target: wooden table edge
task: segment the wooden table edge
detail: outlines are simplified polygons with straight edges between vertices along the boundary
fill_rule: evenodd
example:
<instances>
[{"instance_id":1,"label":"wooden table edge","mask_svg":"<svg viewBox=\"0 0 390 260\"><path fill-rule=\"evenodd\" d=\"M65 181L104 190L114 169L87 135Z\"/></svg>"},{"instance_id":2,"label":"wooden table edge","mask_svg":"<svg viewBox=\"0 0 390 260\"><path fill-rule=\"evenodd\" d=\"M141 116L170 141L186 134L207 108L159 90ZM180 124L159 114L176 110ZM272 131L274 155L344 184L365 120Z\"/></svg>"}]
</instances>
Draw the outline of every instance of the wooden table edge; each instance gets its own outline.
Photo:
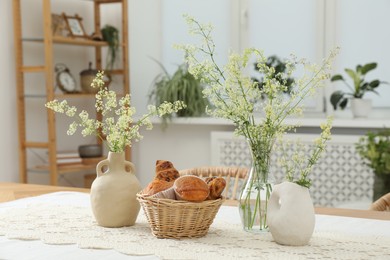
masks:
<instances>
[{"instance_id":1,"label":"wooden table edge","mask_svg":"<svg viewBox=\"0 0 390 260\"><path fill-rule=\"evenodd\" d=\"M45 194L50 193L64 191L70 191L88 193L90 192L90 189L74 187L54 186L47 185L31 184L16 183L4 182L0 182L0 203L14 200L24 198L36 196Z\"/></svg>"},{"instance_id":2,"label":"wooden table edge","mask_svg":"<svg viewBox=\"0 0 390 260\"><path fill-rule=\"evenodd\" d=\"M390 212L386 211L377 211L369 210L351 209L339 208L319 207L315 207L315 214L326 215L341 216L345 217L364 218L369 219L386 220L390 220Z\"/></svg>"},{"instance_id":3,"label":"wooden table edge","mask_svg":"<svg viewBox=\"0 0 390 260\"><path fill-rule=\"evenodd\" d=\"M0 203L28 197L36 196L40 195L54 192L67 191L73 191L78 192L89 193L90 189L74 187L52 186L47 185L31 184L14 183L4 182L0 182ZM315 207L315 214L347 217L362 218L371 219L386 220L390 220L390 212L374 211L367 210L349 209L337 208L319 207ZM226 200L224 204L226 206L238 206L238 200Z\"/></svg>"}]
</instances>

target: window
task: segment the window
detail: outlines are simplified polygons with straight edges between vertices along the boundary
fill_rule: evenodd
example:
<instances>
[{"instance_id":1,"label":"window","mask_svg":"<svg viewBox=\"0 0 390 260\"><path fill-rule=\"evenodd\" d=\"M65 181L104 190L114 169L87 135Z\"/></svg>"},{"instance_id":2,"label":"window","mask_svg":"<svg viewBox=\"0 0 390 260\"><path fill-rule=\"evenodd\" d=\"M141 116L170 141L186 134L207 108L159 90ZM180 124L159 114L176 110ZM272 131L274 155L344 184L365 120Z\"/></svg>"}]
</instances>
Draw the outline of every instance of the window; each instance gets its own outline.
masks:
<instances>
[{"instance_id":1,"label":"window","mask_svg":"<svg viewBox=\"0 0 390 260\"><path fill-rule=\"evenodd\" d=\"M364 64L370 62L378 62L378 68L368 74L367 80L375 79L390 82L390 32L385 25L390 24L390 18L387 14L390 9L390 0L346 0L332 1L320 0L316 1L310 0L215 0L211 1L203 0L192 1L172 0L163 0L162 5L162 62L171 74L183 60L183 53L172 48L173 43L190 43L194 40L187 34L187 27L182 17L182 13L188 13L203 22L210 22L215 26L214 37L217 47L218 60L219 64L225 64L229 50L241 50L247 47L254 47L264 50L267 56L276 55L280 58L286 58L292 53L301 58L305 58L312 62L319 63L326 57L332 48L339 46L341 50L333 66L333 74L344 74L344 68L355 68L357 64ZM329 95L336 89L346 90L343 84L326 82L326 88L305 104L309 112L324 113L334 113L329 101ZM383 85L378 88L379 96L369 92L366 97L373 99L373 107L379 109L385 108L390 109L390 86ZM253 76L259 76L254 69L249 73Z\"/></svg>"},{"instance_id":2,"label":"window","mask_svg":"<svg viewBox=\"0 0 390 260\"><path fill-rule=\"evenodd\" d=\"M375 0L371 1L361 0L342 0L335 2L334 9L334 17L336 24L334 32L335 42L341 49L337 62L334 67L334 70L345 75L344 68L355 68L357 64L365 64L371 62L378 62L378 67L366 75L368 80L378 79L382 81L390 82L390 30L387 28L390 23L390 16L388 15L390 8L390 1L386 0ZM390 108L390 85L383 85L378 88L379 95L372 93L367 94L367 98L372 99L374 108ZM347 90L344 84L335 85L336 88Z\"/></svg>"},{"instance_id":3,"label":"window","mask_svg":"<svg viewBox=\"0 0 390 260\"><path fill-rule=\"evenodd\" d=\"M214 35L213 35L217 48L216 52L218 56L216 58L218 63L222 65L227 62L227 54L231 48L231 40L236 32L232 31L230 26L231 20L231 13L232 7L230 3L232 1L220 0L215 0L211 1L207 0L193 0L189 1L177 0L164 0L162 3L162 62L169 73L173 73L178 68L176 67L184 62L183 52L177 50L172 47L175 44L180 44L195 43L194 37L188 34L188 27L182 14L188 14L205 23L209 22L213 24L214 28Z\"/></svg>"}]
</instances>

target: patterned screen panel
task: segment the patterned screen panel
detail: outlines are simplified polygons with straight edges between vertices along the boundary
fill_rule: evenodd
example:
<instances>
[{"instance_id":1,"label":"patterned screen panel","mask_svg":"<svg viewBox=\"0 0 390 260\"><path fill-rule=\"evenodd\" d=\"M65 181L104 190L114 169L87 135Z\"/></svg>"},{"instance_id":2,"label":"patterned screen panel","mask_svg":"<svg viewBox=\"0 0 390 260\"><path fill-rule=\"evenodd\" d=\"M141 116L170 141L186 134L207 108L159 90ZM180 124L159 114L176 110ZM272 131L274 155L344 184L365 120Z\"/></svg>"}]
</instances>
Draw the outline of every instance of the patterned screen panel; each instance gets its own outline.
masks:
<instances>
[{"instance_id":1,"label":"patterned screen panel","mask_svg":"<svg viewBox=\"0 0 390 260\"><path fill-rule=\"evenodd\" d=\"M316 206L328 206L335 207L353 202L366 201L372 201L372 191L374 176L371 169L365 165L360 157L355 150L355 144L360 136L355 136L333 135L332 140L328 143L327 150L313 169L311 174L312 184L310 191L313 201ZM211 137L212 165L229 166L239 166L250 167L251 161L250 153L247 145L245 139L239 137L235 137L232 132L212 132ZM291 134L286 138L293 141L298 140L303 146L303 150L307 155L313 147L313 140L319 136L308 134ZM284 175L283 168L279 166L277 158L281 156L283 152L275 150L271 158L271 171L278 182L282 182ZM287 147L285 151L287 155L292 154L297 145L292 142L293 144Z\"/></svg>"}]
</instances>

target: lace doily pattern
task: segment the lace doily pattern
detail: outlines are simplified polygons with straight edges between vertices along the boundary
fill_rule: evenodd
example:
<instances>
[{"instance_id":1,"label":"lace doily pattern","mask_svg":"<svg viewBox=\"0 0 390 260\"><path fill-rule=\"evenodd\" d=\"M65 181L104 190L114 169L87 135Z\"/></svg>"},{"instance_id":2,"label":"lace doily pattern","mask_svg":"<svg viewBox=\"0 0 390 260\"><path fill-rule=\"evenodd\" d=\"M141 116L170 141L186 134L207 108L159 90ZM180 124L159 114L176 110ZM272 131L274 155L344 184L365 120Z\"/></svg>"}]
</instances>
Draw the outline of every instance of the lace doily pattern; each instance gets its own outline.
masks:
<instances>
[{"instance_id":1,"label":"lace doily pattern","mask_svg":"<svg viewBox=\"0 0 390 260\"><path fill-rule=\"evenodd\" d=\"M309 245L301 247L292 247L279 245L273 242L271 234L252 234L243 231L240 225L217 221L213 223L207 235L201 238L176 240L155 238L151 233L148 223L142 211L139 216L135 225L131 227L115 228L105 228L98 226L94 220L90 208L57 205L35 204L26 208L12 209L0 214L0 235L11 239L30 240L40 240L44 243L51 244L75 244L84 249L113 249L119 252L130 255L156 255L163 259L325 259L389 259L390 251L390 239L381 237L353 237L340 234L324 233L314 233Z\"/></svg>"}]
</instances>

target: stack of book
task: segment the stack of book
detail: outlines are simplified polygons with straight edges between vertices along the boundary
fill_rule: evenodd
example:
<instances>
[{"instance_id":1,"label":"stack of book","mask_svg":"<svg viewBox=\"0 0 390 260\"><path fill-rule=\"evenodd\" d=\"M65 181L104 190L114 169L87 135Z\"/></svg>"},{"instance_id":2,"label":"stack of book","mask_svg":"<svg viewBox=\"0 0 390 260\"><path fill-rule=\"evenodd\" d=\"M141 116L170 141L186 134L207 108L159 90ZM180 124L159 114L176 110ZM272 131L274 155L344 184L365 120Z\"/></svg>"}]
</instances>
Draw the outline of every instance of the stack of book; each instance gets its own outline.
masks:
<instances>
[{"instance_id":1,"label":"stack of book","mask_svg":"<svg viewBox=\"0 0 390 260\"><path fill-rule=\"evenodd\" d=\"M60 151L62 152L57 152L57 165L63 165L78 164L82 163L82 157L81 159L78 152L68 152Z\"/></svg>"}]
</instances>

